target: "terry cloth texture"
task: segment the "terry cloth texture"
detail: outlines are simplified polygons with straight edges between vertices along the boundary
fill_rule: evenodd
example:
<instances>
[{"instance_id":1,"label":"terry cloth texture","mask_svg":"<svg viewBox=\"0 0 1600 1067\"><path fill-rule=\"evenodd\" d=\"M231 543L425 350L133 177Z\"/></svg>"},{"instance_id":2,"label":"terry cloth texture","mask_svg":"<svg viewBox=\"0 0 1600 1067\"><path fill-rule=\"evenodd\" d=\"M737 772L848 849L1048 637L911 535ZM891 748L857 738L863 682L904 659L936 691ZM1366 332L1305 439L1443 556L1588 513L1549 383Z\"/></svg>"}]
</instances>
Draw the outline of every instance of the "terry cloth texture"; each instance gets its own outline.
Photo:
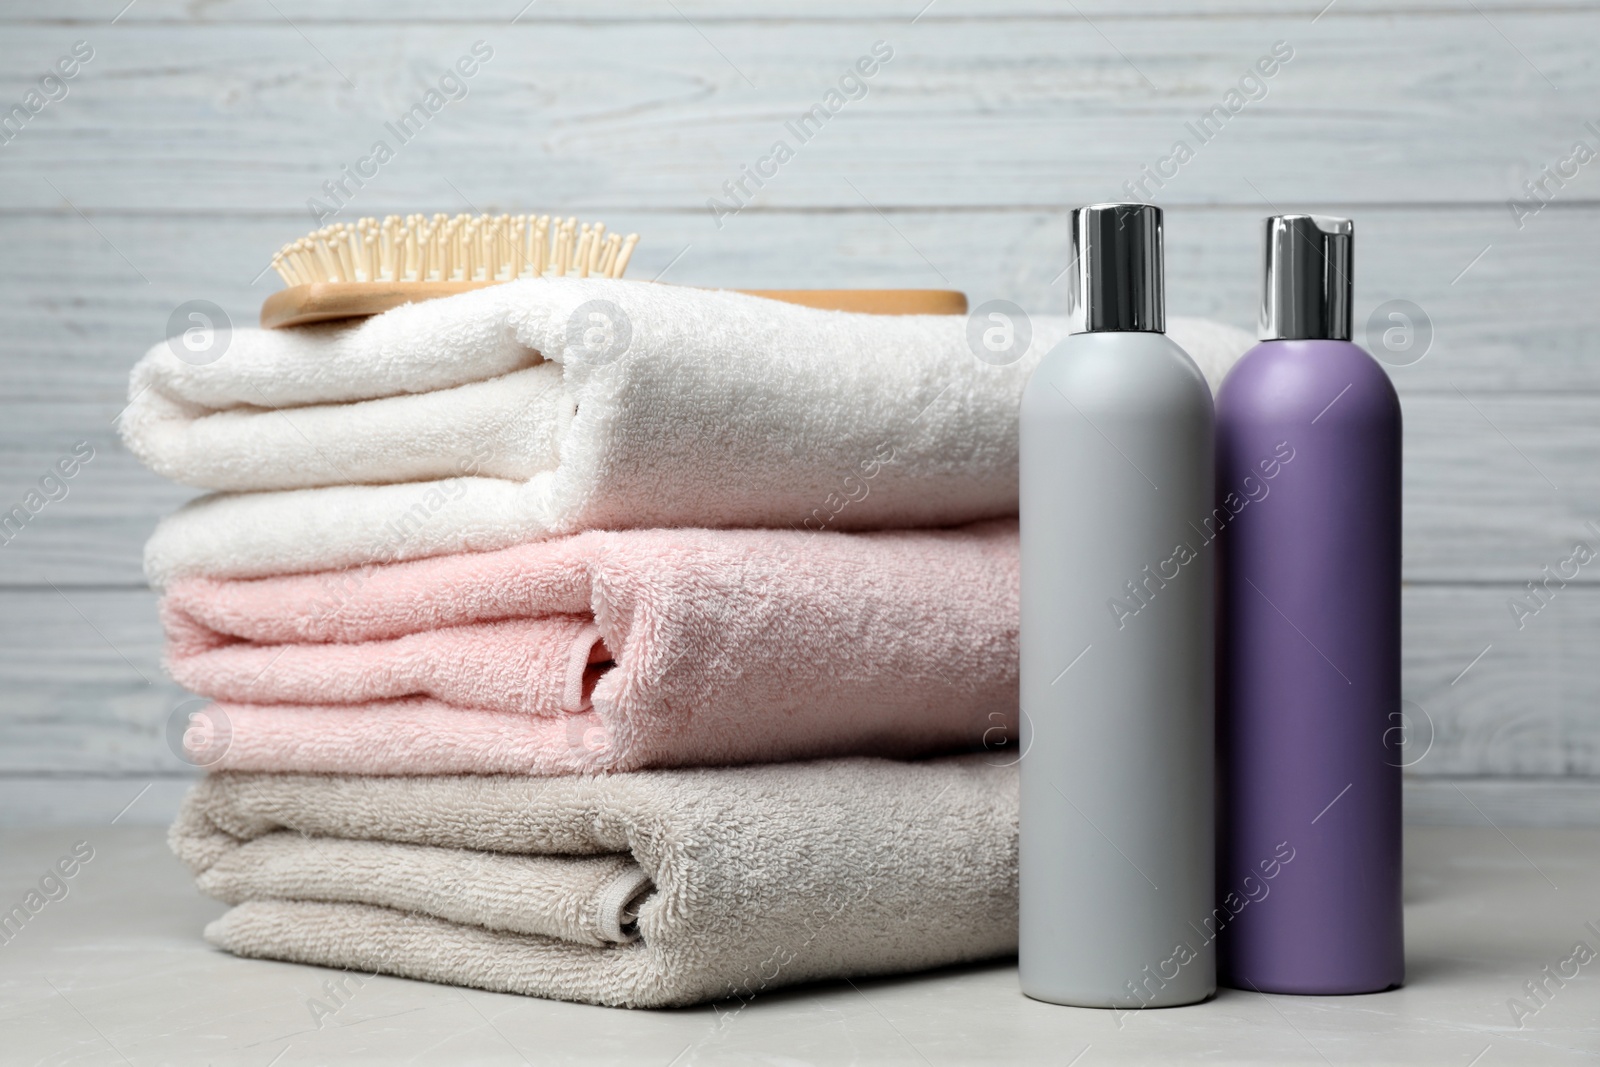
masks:
<instances>
[{"instance_id":1,"label":"terry cloth texture","mask_svg":"<svg viewBox=\"0 0 1600 1067\"><path fill-rule=\"evenodd\" d=\"M206 929L208 940L233 953L613 1006L668 1007L754 993L806 980L902 972L1014 953L1017 934L1017 779L1015 769L972 756L913 764L867 759L543 779L503 777L392 778L214 774L193 789L169 839L205 891L237 906ZM637 869L648 882L620 909L602 887L611 873Z\"/></svg>"},{"instance_id":2,"label":"terry cloth texture","mask_svg":"<svg viewBox=\"0 0 1600 1067\"><path fill-rule=\"evenodd\" d=\"M855 755L910 757L976 749L990 739L1016 736L1019 589L1017 523L1003 519L956 529L848 534L761 530L661 530L594 532L487 553L459 554L341 573L248 580L187 579L172 586L162 605L171 675L195 693L219 699L209 719L226 724L225 744L201 734L195 759L216 769L381 774L550 774Z\"/></svg>"},{"instance_id":3,"label":"terry cloth texture","mask_svg":"<svg viewBox=\"0 0 1600 1067\"><path fill-rule=\"evenodd\" d=\"M184 575L243 577L331 569L509 545L579 530L662 526L863 529L947 525L1014 514L1017 506L1017 417L1022 389L1041 355L1068 333L1065 318L1037 316L1025 355L998 366L975 357L965 316L881 316L822 311L734 293L614 280L541 279L516 282L393 310L359 323L234 332L220 359L194 366L160 343L134 369L121 429L129 448L158 473L186 484L228 492L199 499L163 521L146 547L146 574L158 588ZM1190 352L1212 385L1253 341L1242 331L1205 321L1173 319L1170 335Z\"/></svg>"}]
</instances>

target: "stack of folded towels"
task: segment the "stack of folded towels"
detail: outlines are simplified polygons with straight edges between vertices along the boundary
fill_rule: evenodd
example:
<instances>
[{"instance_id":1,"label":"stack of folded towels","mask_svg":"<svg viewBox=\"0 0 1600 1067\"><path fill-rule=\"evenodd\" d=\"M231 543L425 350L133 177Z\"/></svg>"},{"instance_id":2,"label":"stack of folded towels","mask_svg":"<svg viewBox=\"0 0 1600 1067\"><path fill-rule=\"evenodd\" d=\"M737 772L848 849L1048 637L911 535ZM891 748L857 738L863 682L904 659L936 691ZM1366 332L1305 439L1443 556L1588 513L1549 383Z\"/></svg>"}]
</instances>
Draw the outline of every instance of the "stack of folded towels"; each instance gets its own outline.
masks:
<instances>
[{"instance_id":1,"label":"stack of folded towels","mask_svg":"<svg viewBox=\"0 0 1600 1067\"><path fill-rule=\"evenodd\" d=\"M147 575L160 591L172 676L213 704L188 742L211 773L189 795L170 840L206 892L235 906L205 936L235 953L610 1005L678 1006L827 977L890 973L1004 955L1015 950L1018 678L1017 408L1027 376L1067 325L1036 318L1030 352L1002 367L973 356L964 317L883 317L814 310L742 295L612 280L539 279L400 308L364 321L235 334L220 360L193 366L159 344L135 367L122 431L130 448L157 473L213 492L163 520L146 548ZM1251 340L1228 327L1175 319L1171 332L1214 382ZM582 326L597 305L612 329L600 344Z\"/></svg>"}]
</instances>

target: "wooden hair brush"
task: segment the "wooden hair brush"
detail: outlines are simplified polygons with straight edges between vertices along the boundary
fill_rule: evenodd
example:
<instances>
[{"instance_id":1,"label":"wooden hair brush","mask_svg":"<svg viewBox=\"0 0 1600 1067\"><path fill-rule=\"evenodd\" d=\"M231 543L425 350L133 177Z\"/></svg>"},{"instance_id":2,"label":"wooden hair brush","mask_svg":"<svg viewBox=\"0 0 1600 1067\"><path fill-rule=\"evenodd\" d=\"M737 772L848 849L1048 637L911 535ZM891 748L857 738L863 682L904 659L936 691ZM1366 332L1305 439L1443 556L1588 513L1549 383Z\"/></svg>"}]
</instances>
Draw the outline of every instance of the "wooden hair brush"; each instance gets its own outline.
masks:
<instances>
[{"instance_id":1,"label":"wooden hair brush","mask_svg":"<svg viewBox=\"0 0 1600 1067\"><path fill-rule=\"evenodd\" d=\"M639 236L608 233L605 224L532 215L433 216L370 218L327 226L288 244L275 255L271 264L289 287L266 298L259 317L263 328L277 328L335 319L371 316L404 304L442 297L517 279L547 277L623 277ZM893 290L738 290L747 294L823 309L882 314L964 314L968 307L964 293L946 290L897 289Z\"/></svg>"}]
</instances>

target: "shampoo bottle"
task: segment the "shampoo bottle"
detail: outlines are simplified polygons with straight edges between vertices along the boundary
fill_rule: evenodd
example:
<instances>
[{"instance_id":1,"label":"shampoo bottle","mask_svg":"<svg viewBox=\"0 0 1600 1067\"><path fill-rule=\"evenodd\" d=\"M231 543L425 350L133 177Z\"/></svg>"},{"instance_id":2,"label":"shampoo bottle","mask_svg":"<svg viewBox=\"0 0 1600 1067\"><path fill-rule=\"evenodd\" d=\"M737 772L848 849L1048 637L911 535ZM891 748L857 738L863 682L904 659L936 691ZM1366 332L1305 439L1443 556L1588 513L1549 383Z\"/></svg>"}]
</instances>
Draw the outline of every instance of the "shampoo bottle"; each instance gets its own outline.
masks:
<instances>
[{"instance_id":1,"label":"shampoo bottle","mask_svg":"<svg viewBox=\"0 0 1600 1067\"><path fill-rule=\"evenodd\" d=\"M1345 219L1286 214L1265 219L1261 342L1235 365L1217 394L1217 436L1221 617L1219 737L1223 771L1218 911L1224 982L1244 989L1297 994L1355 994L1385 989L1403 981L1401 866L1400 668L1401 412L1389 378L1373 358L1350 341L1353 223Z\"/></svg>"},{"instance_id":2,"label":"shampoo bottle","mask_svg":"<svg viewBox=\"0 0 1600 1067\"><path fill-rule=\"evenodd\" d=\"M1127 1009L1195 1003L1215 992L1215 954L1198 932L1212 909L1214 860L1213 759L1213 554L1202 542L1200 522L1211 511L1213 487L1212 397L1201 372L1164 331L1162 211L1147 204L1107 204L1076 209L1072 217L1073 282L1068 301L1078 330L1045 356L1024 391L1020 418L1021 646L1020 976L1025 995L1060 1004Z\"/></svg>"}]
</instances>

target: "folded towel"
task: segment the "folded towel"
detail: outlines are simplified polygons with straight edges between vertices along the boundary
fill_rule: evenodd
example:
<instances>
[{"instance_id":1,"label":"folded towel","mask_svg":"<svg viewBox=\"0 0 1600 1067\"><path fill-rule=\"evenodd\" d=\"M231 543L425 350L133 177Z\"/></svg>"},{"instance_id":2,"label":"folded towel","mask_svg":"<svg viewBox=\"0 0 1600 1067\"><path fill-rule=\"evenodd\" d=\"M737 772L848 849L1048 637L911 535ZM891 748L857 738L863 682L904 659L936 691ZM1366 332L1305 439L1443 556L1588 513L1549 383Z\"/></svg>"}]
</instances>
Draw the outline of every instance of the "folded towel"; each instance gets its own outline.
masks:
<instances>
[{"instance_id":1,"label":"folded towel","mask_svg":"<svg viewBox=\"0 0 1600 1067\"><path fill-rule=\"evenodd\" d=\"M384 774L565 773L867 754L903 757L966 750L1016 735L1019 576L1016 522L1001 520L955 529L847 534L762 530L659 530L593 532L491 552L458 554L344 572L248 580L187 579L172 586L161 606L169 638L168 669L180 685L221 701L210 720L227 724L225 745L201 731L196 759L218 769Z\"/></svg>"},{"instance_id":2,"label":"folded towel","mask_svg":"<svg viewBox=\"0 0 1600 1067\"><path fill-rule=\"evenodd\" d=\"M544 279L518 282L400 308L353 325L235 331L220 359L194 366L159 344L135 367L121 428L129 448L160 474L198 487L247 492L201 498L164 521L146 547L146 573L158 588L183 575L242 577L319 570L505 546L553 534L644 526L870 528L948 525L1016 513L1017 414L1022 388L1041 355L1068 332L1062 317L1036 317L1026 355L1004 366L974 356L963 316L876 316L823 311L732 293L614 280ZM1252 340L1232 327L1175 318L1170 329L1214 384Z\"/></svg>"},{"instance_id":3,"label":"folded towel","mask_svg":"<svg viewBox=\"0 0 1600 1067\"><path fill-rule=\"evenodd\" d=\"M176 843L185 832L204 834L205 840L181 838L181 854L193 863L200 890L233 905L256 899L360 903L431 915L456 923L598 946L635 941L637 912L644 895L654 890L649 877L629 855L510 855L502 852L314 836L281 830L241 840L217 832L213 823L185 828L181 822L173 830Z\"/></svg>"},{"instance_id":4,"label":"folded towel","mask_svg":"<svg viewBox=\"0 0 1600 1067\"><path fill-rule=\"evenodd\" d=\"M233 953L615 1006L662 1007L753 995L782 985L824 978L901 972L1010 954L1016 947L1016 769L964 757L919 763L858 759L734 768L540 779L480 777L414 779L224 774L211 776L193 789L169 837L173 849L193 870L202 890L237 906L205 929L209 941Z\"/></svg>"}]
</instances>

